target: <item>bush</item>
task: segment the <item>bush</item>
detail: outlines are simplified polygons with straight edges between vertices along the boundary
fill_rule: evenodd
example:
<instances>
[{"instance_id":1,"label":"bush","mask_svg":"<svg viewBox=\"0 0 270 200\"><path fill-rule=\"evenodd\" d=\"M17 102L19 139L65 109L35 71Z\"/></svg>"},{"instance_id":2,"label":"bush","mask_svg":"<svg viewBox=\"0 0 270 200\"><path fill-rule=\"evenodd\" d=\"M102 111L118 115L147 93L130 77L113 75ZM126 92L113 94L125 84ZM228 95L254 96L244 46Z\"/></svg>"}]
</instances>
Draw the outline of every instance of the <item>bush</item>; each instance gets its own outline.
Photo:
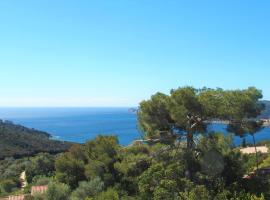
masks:
<instances>
[{"instance_id":1,"label":"bush","mask_svg":"<svg viewBox=\"0 0 270 200\"><path fill-rule=\"evenodd\" d=\"M15 181L8 179L9 180L4 180L0 182L0 194L4 193L2 194L10 193L16 189L17 189L17 183Z\"/></svg>"},{"instance_id":2,"label":"bush","mask_svg":"<svg viewBox=\"0 0 270 200\"><path fill-rule=\"evenodd\" d=\"M112 188L110 188L106 191L101 193L97 196L93 199L95 200L120 200L119 196L117 191Z\"/></svg>"},{"instance_id":3,"label":"bush","mask_svg":"<svg viewBox=\"0 0 270 200\"><path fill-rule=\"evenodd\" d=\"M34 177L33 181L33 185L40 186L44 186L49 184L51 180L51 178L43 176L38 176Z\"/></svg>"},{"instance_id":4,"label":"bush","mask_svg":"<svg viewBox=\"0 0 270 200\"><path fill-rule=\"evenodd\" d=\"M45 199L48 200L65 200L69 199L70 192L70 188L66 184L55 182L51 182L48 187L48 192L47 190Z\"/></svg>"},{"instance_id":5,"label":"bush","mask_svg":"<svg viewBox=\"0 0 270 200\"><path fill-rule=\"evenodd\" d=\"M93 197L94 196L101 192L104 188L104 184L101 180L100 178L96 178L88 182L80 182L79 187L73 192L71 196L71 200L81 200L91 196Z\"/></svg>"},{"instance_id":6,"label":"bush","mask_svg":"<svg viewBox=\"0 0 270 200\"><path fill-rule=\"evenodd\" d=\"M51 155L46 153L42 153L31 159L31 163L26 169L26 177L28 182L30 183L32 182L34 177L37 176L48 176L52 174L55 169L54 166L55 159L54 156Z\"/></svg>"}]
</instances>

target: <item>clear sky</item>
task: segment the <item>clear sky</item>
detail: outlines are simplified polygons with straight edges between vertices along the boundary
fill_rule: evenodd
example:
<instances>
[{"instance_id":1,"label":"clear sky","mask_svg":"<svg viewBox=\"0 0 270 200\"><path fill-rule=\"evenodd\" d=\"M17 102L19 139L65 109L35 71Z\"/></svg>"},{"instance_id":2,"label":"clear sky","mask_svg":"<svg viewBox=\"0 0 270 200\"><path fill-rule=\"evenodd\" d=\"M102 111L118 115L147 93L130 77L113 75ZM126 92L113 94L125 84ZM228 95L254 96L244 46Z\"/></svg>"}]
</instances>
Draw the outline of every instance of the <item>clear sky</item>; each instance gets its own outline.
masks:
<instances>
[{"instance_id":1,"label":"clear sky","mask_svg":"<svg viewBox=\"0 0 270 200\"><path fill-rule=\"evenodd\" d=\"M0 106L136 106L141 100L146 99L152 94L158 91L168 93L170 89L188 85L196 87L221 87L227 89L245 88L249 86L255 86L263 91L265 100L270 98L270 0L264 0L168 0L30 0L1 0L0 5L0 67L1 71L0 84Z\"/></svg>"}]
</instances>

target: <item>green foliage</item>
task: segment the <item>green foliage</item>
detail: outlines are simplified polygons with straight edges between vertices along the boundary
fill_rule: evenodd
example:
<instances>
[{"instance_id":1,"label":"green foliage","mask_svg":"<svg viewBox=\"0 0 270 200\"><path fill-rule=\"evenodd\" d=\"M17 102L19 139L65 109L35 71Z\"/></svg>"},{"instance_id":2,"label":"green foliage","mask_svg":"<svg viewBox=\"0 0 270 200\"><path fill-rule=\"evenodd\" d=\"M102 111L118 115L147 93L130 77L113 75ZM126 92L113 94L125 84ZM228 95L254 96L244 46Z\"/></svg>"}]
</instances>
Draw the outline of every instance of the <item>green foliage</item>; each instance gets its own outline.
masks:
<instances>
[{"instance_id":1,"label":"green foliage","mask_svg":"<svg viewBox=\"0 0 270 200\"><path fill-rule=\"evenodd\" d=\"M233 197L229 199L232 200L265 200L264 196L262 195L259 196L253 195L249 193L243 192L243 191L239 193L235 193Z\"/></svg>"},{"instance_id":2,"label":"green foliage","mask_svg":"<svg viewBox=\"0 0 270 200\"><path fill-rule=\"evenodd\" d=\"M217 133L207 132L207 124L213 120L228 120L231 132L237 135L241 135L249 133L254 135L263 125L254 119L261 113L263 107L259 101L262 96L260 91L255 88L249 88L245 90L199 89L185 87L170 91L170 95L159 93L152 96L150 100L141 103L138 115L139 125L144 134L145 138L150 139L148 144L135 143L126 147L119 146L116 136L99 136L83 145L74 145L67 152L56 157L46 154L40 154L35 157L19 161L8 159L0 162L0 189L7 193L13 191L12 181L16 183L17 179L13 180L12 176L18 177L22 170L26 169L27 179L31 185L46 185L50 180L48 192L40 196L35 196L34 199L57 200L131 200L135 199L146 200L198 200L259 200L270 199L270 177L258 173L249 179L243 179L244 175L253 171L257 161L262 162L261 166L268 166L269 159L259 153L255 162L254 156L241 154L239 148L235 148L232 143L232 136L225 136Z\"/></svg>"},{"instance_id":3,"label":"green foliage","mask_svg":"<svg viewBox=\"0 0 270 200\"><path fill-rule=\"evenodd\" d=\"M119 161L114 164L114 167L120 179L119 181L121 186L121 189L126 191L130 194L134 194L138 192L137 187L138 189L138 184L137 177L141 175L150 165L150 161L149 157L150 153L150 149L148 146L144 145L140 145L136 146L131 146L127 148L123 149L119 153Z\"/></svg>"},{"instance_id":4,"label":"green foliage","mask_svg":"<svg viewBox=\"0 0 270 200\"><path fill-rule=\"evenodd\" d=\"M120 198L117 191L112 188L110 188L106 191L101 193L94 198L94 200L120 200Z\"/></svg>"},{"instance_id":5,"label":"green foliage","mask_svg":"<svg viewBox=\"0 0 270 200\"><path fill-rule=\"evenodd\" d=\"M73 189L77 187L79 182L85 180L84 169L84 163L83 161L73 157L72 155L67 153L62 155L56 160L55 166L56 170L56 176L57 180L61 182L69 185Z\"/></svg>"},{"instance_id":6,"label":"green foliage","mask_svg":"<svg viewBox=\"0 0 270 200\"><path fill-rule=\"evenodd\" d=\"M32 196L28 195L25 197L24 196L24 200L34 200L36 199Z\"/></svg>"},{"instance_id":7,"label":"green foliage","mask_svg":"<svg viewBox=\"0 0 270 200\"><path fill-rule=\"evenodd\" d=\"M116 139L110 136L99 137L85 145L77 145L71 148L70 151L56 157L55 167L56 173L48 173L56 177L47 177L43 175L35 175L30 185L45 185L50 181L55 181L49 183L49 189L47 193L40 196L35 196L34 199L51 200L66 199L77 200L86 199L90 200L103 199L112 199L131 200L136 199L145 200L152 199L157 200L166 199L170 200L187 199L243 200L241 199L249 199L260 200L260 195L263 194L267 200L269 196L270 178L265 176L254 178L250 180L244 180L241 178L253 168L255 164L253 156L243 155L232 144L232 138L219 134L213 133L197 138L196 148L192 151L186 148L185 144L181 141L174 144L156 144L150 145L136 144L132 146L124 147L119 146ZM46 154L40 154L33 158L17 160L10 159L6 162L12 165L13 162L26 167L32 164L36 165L37 171L39 165L45 165L52 162L47 162L51 157L53 162L54 158ZM47 174L41 166L39 170L43 173L34 173L37 174ZM15 191L13 189L5 190L5 194ZM97 167L97 163L101 165L101 170ZM17 189L18 185L11 185ZM104 176L100 179L98 175Z\"/></svg>"},{"instance_id":8,"label":"green foliage","mask_svg":"<svg viewBox=\"0 0 270 200\"><path fill-rule=\"evenodd\" d=\"M185 87L174 90L172 90L170 96L159 93L152 96L150 100L141 102L138 117L139 125L146 138L153 138L157 137L162 139L162 136L177 138L176 135L186 135L188 147L192 147L193 135L197 133L205 133L208 120L209 121L218 119L221 120L229 120L234 123L229 123L232 127L237 126L230 129L235 133L237 133L237 127L242 127L242 123L235 123L236 122L242 122L243 119L253 119L260 115L264 107L259 101L262 97L262 92L252 87L245 90L233 90L211 89L205 88L201 89L197 89L190 87ZM247 130L255 132L259 129L252 129L250 122L247 122Z\"/></svg>"},{"instance_id":9,"label":"green foliage","mask_svg":"<svg viewBox=\"0 0 270 200\"><path fill-rule=\"evenodd\" d=\"M30 163L29 164L26 168L26 174L27 180L30 184L31 183L34 177L37 176L48 176L52 175L55 170L55 156L51 155L47 153L42 153L30 159Z\"/></svg>"},{"instance_id":10,"label":"green foliage","mask_svg":"<svg viewBox=\"0 0 270 200\"><path fill-rule=\"evenodd\" d=\"M88 197L93 197L97 195L98 193L102 192L104 188L104 184L101 180L100 178L95 178L89 182L81 182L79 183L79 187L73 192L71 196L71 200L80 200L84 199Z\"/></svg>"},{"instance_id":11,"label":"green foliage","mask_svg":"<svg viewBox=\"0 0 270 200\"><path fill-rule=\"evenodd\" d=\"M51 182L48 187L48 191L47 191L45 196L45 200L68 200L70 195L70 188L66 185L62 183L55 182Z\"/></svg>"},{"instance_id":12,"label":"green foliage","mask_svg":"<svg viewBox=\"0 0 270 200\"><path fill-rule=\"evenodd\" d=\"M106 186L112 185L115 180L116 177L114 176L115 172L114 168L114 164L117 160L117 152L119 148L119 146L117 138L113 136L99 136L94 140L86 143L85 148L85 153L87 158L87 162L85 168L85 174L88 180L90 180L96 177L100 177L102 179Z\"/></svg>"},{"instance_id":13,"label":"green foliage","mask_svg":"<svg viewBox=\"0 0 270 200\"><path fill-rule=\"evenodd\" d=\"M138 119L141 130L145 133L147 137L151 137L150 138L159 134L159 131L163 131L168 132L172 129L171 124L172 120L169 113L168 102L169 104L169 96L166 95L161 93L157 93L151 97L151 100L141 102L140 107L140 111L138 114Z\"/></svg>"},{"instance_id":14,"label":"green foliage","mask_svg":"<svg viewBox=\"0 0 270 200\"><path fill-rule=\"evenodd\" d=\"M37 194L32 198L35 200L45 200L46 196L45 194Z\"/></svg>"},{"instance_id":15,"label":"green foliage","mask_svg":"<svg viewBox=\"0 0 270 200\"><path fill-rule=\"evenodd\" d=\"M89 180L87 181L91 181L99 176L106 186L112 185L117 177L114 168L114 164L117 160L117 152L120 146L118 144L117 138L113 136L98 136L95 140L87 142L85 146L76 146L71 148L70 151L62 155L57 159L55 167L56 167L56 177L58 181L68 184L74 190L78 185L79 182Z\"/></svg>"},{"instance_id":16,"label":"green foliage","mask_svg":"<svg viewBox=\"0 0 270 200\"><path fill-rule=\"evenodd\" d=\"M3 160L0 160L0 180L7 179L15 179L19 180L19 177L21 173L26 167L28 164L29 166L29 160L28 162L27 158L21 159L7 158Z\"/></svg>"},{"instance_id":17,"label":"green foliage","mask_svg":"<svg viewBox=\"0 0 270 200\"><path fill-rule=\"evenodd\" d=\"M163 164L159 163L150 166L150 168L145 171L139 178L139 192L143 199L148 199L152 198L157 199L164 199L167 195L167 199L173 199L175 195L178 192L184 187L189 184L184 178L184 170L183 166L175 164L170 164L167 166Z\"/></svg>"},{"instance_id":18,"label":"green foliage","mask_svg":"<svg viewBox=\"0 0 270 200\"><path fill-rule=\"evenodd\" d=\"M207 200L211 199L211 197L207 189L203 186L197 185L199 186L193 186L195 187L190 190L191 191L180 192L179 195L178 199L185 200L196 200L200 199L201 200Z\"/></svg>"},{"instance_id":19,"label":"green foliage","mask_svg":"<svg viewBox=\"0 0 270 200\"><path fill-rule=\"evenodd\" d=\"M261 164L260 163L260 168L269 167L270 165L270 154L268 154L266 160L265 158Z\"/></svg>"},{"instance_id":20,"label":"green foliage","mask_svg":"<svg viewBox=\"0 0 270 200\"><path fill-rule=\"evenodd\" d=\"M4 121L0 121L0 138L1 136L0 145L0 159L7 157L17 157L28 156L33 155L40 152L46 152L55 153L62 152L66 150L71 146L70 143L57 141L50 139L50 135L44 132L39 131L32 129L27 128L22 126L13 124L14 123Z\"/></svg>"},{"instance_id":21,"label":"green foliage","mask_svg":"<svg viewBox=\"0 0 270 200\"><path fill-rule=\"evenodd\" d=\"M32 179L32 184L38 186L43 186L47 185L51 182L52 178L44 176L35 176L33 180Z\"/></svg>"},{"instance_id":22,"label":"green foliage","mask_svg":"<svg viewBox=\"0 0 270 200\"><path fill-rule=\"evenodd\" d=\"M10 193L16 189L17 189L18 183L17 184L14 180L8 179L6 180L1 180L0 183L0 194L6 194Z\"/></svg>"}]
</instances>

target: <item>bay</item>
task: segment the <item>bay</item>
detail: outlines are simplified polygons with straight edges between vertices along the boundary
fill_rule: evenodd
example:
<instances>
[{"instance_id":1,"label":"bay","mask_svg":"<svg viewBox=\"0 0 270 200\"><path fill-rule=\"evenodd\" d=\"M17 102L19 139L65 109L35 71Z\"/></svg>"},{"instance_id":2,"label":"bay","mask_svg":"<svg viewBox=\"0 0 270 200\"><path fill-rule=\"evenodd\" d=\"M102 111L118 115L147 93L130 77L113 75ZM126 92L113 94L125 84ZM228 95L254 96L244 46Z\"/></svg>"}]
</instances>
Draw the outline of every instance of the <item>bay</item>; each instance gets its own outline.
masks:
<instances>
[{"instance_id":1,"label":"bay","mask_svg":"<svg viewBox=\"0 0 270 200\"><path fill-rule=\"evenodd\" d=\"M141 135L137 127L137 118L136 113L129 111L129 108L0 108L0 119L13 121L16 124L20 124L29 128L32 128L50 133L54 139L83 143L94 138L99 134L106 135L118 135L119 143L123 145L128 145L134 140L141 139ZM270 128L268 127L256 134L257 141L266 140L270 140ZM214 124L208 127L209 131L219 131L227 135L226 126L222 124ZM235 146L241 144L242 139L236 136L234 139ZM251 143L252 141L251 136L247 136L247 141Z\"/></svg>"}]
</instances>

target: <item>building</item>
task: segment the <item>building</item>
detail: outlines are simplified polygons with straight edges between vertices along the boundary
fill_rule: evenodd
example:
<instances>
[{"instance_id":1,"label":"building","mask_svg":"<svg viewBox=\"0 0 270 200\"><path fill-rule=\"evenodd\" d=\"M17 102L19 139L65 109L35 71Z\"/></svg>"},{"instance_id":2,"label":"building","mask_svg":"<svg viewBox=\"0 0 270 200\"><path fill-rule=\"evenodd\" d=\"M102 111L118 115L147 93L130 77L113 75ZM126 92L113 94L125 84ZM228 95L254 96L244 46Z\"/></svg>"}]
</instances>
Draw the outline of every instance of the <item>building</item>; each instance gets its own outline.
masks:
<instances>
[{"instance_id":1,"label":"building","mask_svg":"<svg viewBox=\"0 0 270 200\"><path fill-rule=\"evenodd\" d=\"M241 153L246 154L254 154L256 153L255 148L255 147L247 147L245 148L241 148L240 151ZM264 153L262 154L268 153L268 149L269 150L267 146L260 146L256 147L257 148L257 152Z\"/></svg>"},{"instance_id":2,"label":"building","mask_svg":"<svg viewBox=\"0 0 270 200\"><path fill-rule=\"evenodd\" d=\"M46 185L44 186L32 186L31 191L31 196L34 196L36 194L43 194L48 190L48 186Z\"/></svg>"},{"instance_id":3,"label":"building","mask_svg":"<svg viewBox=\"0 0 270 200\"><path fill-rule=\"evenodd\" d=\"M48 189L48 185L44 185L46 186L32 186L31 191L31 196L33 196L37 194L44 194ZM30 196L30 194L26 194L28 195L21 195L11 196L3 198L0 198L0 200L24 200L26 196Z\"/></svg>"},{"instance_id":4,"label":"building","mask_svg":"<svg viewBox=\"0 0 270 200\"><path fill-rule=\"evenodd\" d=\"M24 200L25 196L26 195L18 195L14 196L10 196L5 198L0 198L0 200Z\"/></svg>"}]
</instances>

